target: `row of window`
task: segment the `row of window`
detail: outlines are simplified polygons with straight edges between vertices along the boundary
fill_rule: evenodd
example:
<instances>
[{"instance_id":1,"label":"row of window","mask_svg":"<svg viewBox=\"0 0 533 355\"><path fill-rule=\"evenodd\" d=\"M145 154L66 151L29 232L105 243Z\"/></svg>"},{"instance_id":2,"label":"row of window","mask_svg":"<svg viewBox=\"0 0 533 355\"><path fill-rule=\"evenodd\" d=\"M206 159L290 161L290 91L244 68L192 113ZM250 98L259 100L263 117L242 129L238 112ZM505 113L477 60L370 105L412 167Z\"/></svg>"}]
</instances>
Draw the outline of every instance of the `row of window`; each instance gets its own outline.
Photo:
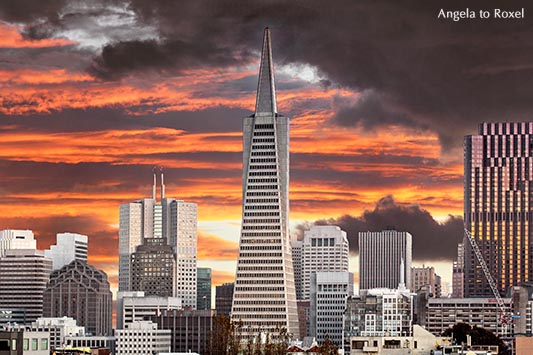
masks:
<instances>
[{"instance_id":1,"label":"row of window","mask_svg":"<svg viewBox=\"0 0 533 355\"><path fill-rule=\"evenodd\" d=\"M251 165L250 168L250 170L274 170L278 167L275 165Z\"/></svg>"},{"instance_id":2,"label":"row of window","mask_svg":"<svg viewBox=\"0 0 533 355\"><path fill-rule=\"evenodd\" d=\"M241 250L280 250L282 249L281 245L272 245L270 246L243 246L242 245Z\"/></svg>"},{"instance_id":3,"label":"row of window","mask_svg":"<svg viewBox=\"0 0 533 355\"><path fill-rule=\"evenodd\" d=\"M250 178L252 179L248 179L248 183L278 183L278 179L276 178Z\"/></svg>"},{"instance_id":4,"label":"row of window","mask_svg":"<svg viewBox=\"0 0 533 355\"><path fill-rule=\"evenodd\" d=\"M281 239L242 239L241 242L243 244L266 244L270 243L274 244L277 243L281 243ZM253 234L259 234L255 236L263 236L271 233L254 233ZM247 234L249 233L244 233L243 234L244 237L244 234ZM252 234L252 233L250 233L248 234Z\"/></svg>"},{"instance_id":5,"label":"row of window","mask_svg":"<svg viewBox=\"0 0 533 355\"><path fill-rule=\"evenodd\" d=\"M252 190L277 190L278 188L278 186L276 185L252 185L247 187L249 188L247 189Z\"/></svg>"},{"instance_id":6,"label":"row of window","mask_svg":"<svg viewBox=\"0 0 533 355\"><path fill-rule=\"evenodd\" d=\"M279 217L278 219L245 219L244 218L243 223L249 224L250 223L280 223Z\"/></svg>"},{"instance_id":7,"label":"row of window","mask_svg":"<svg viewBox=\"0 0 533 355\"><path fill-rule=\"evenodd\" d=\"M251 161L251 163L276 163L276 158L252 158Z\"/></svg>"},{"instance_id":8,"label":"row of window","mask_svg":"<svg viewBox=\"0 0 533 355\"><path fill-rule=\"evenodd\" d=\"M254 131L253 137L263 136L274 136L274 131Z\"/></svg>"},{"instance_id":9,"label":"row of window","mask_svg":"<svg viewBox=\"0 0 533 355\"><path fill-rule=\"evenodd\" d=\"M257 229L264 230L280 230L282 226L278 225L270 225L264 226L266 225L261 226L257 226L251 225L253 226L243 226L242 229L245 230L259 230Z\"/></svg>"},{"instance_id":10,"label":"row of window","mask_svg":"<svg viewBox=\"0 0 533 355\"><path fill-rule=\"evenodd\" d=\"M276 152L274 151L252 151L251 154L252 158L254 156L275 156L276 154Z\"/></svg>"},{"instance_id":11,"label":"row of window","mask_svg":"<svg viewBox=\"0 0 533 355\"><path fill-rule=\"evenodd\" d=\"M250 203L279 203L279 199L277 198L272 199L268 198L266 199L246 199L245 202L246 204ZM259 207L264 208L268 206L252 206L246 205L245 208L246 209L257 209L254 207ZM276 205L274 206L270 206L278 208L280 206Z\"/></svg>"},{"instance_id":12,"label":"row of window","mask_svg":"<svg viewBox=\"0 0 533 355\"><path fill-rule=\"evenodd\" d=\"M252 141L252 143L275 143L275 138L253 138Z\"/></svg>"},{"instance_id":13,"label":"row of window","mask_svg":"<svg viewBox=\"0 0 533 355\"><path fill-rule=\"evenodd\" d=\"M272 217L276 216L280 216L280 212L245 212L244 215L246 217L256 217L254 216L263 217L272 216Z\"/></svg>"}]
</instances>

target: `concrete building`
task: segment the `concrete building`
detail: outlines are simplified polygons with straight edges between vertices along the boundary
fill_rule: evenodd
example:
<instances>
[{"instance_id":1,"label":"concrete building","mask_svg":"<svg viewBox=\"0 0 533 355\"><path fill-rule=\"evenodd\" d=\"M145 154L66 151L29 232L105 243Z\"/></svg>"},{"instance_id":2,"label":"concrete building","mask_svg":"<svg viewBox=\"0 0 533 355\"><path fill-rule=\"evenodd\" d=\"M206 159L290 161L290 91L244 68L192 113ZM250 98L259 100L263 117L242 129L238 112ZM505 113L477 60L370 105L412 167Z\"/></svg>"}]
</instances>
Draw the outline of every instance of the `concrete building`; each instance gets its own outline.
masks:
<instances>
[{"instance_id":1,"label":"concrete building","mask_svg":"<svg viewBox=\"0 0 533 355\"><path fill-rule=\"evenodd\" d=\"M25 329L23 332L23 342L22 346L24 355L50 355L50 334L46 331L42 331Z\"/></svg>"},{"instance_id":2,"label":"concrete building","mask_svg":"<svg viewBox=\"0 0 533 355\"><path fill-rule=\"evenodd\" d=\"M212 272L211 268L198 268L197 273L197 310L204 310L211 309L211 272Z\"/></svg>"},{"instance_id":3,"label":"concrete building","mask_svg":"<svg viewBox=\"0 0 533 355\"><path fill-rule=\"evenodd\" d=\"M9 322L14 322L18 324L29 324L43 315L43 293L46 287L52 267L52 261L44 256L44 252L33 249L7 249L0 259L0 309L2 314L1 321L6 323ZM15 245L12 241L11 246Z\"/></svg>"},{"instance_id":4,"label":"concrete building","mask_svg":"<svg viewBox=\"0 0 533 355\"><path fill-rule=\"evenodd\" d=\"M185 307L196 308L196 283L197 227L197 204L165 197L164 176L161 172L161 200L156 200L156 175L154 174L153 190L151 199L144 199L121 205L120 210L119 243L119 291L132 291L131 278L131 257L138 247L146 243L150 238L163 239L172 247L176 262L175 271L173 276L176 287L175 294L169 295L181 298Z\"/></svg>"},{"instance_id":5,"label":"concrete building","mask_svg":"<svg viewBox=\"0 0 533 355\"><path fill-rule=\"evenodd\" d=\"M61 348L65 343L65 338L68 336L83 336L85 333L85 328L77 325L75 319L68 317L49 318L41 317L31 324L31 331L43 331L49 334L50 349Z\"/></svg>"},{"instance_id":6,"label":"concrete building","mask_svg":"<svg viewBox=\"0 0 533 355\"><path fill-rule=\"evenodd\" d=\"M106 273L91 266L79 260L75 260L58 270L54 270L50 276L50 281L44 293L44 317L71 317L76 320L77 324L84 327L87 333L93 335L112 335L112 295Z\"/></svg>"},{"instance_id":7,"label":"concrete building","mask_svg":"<svg viewBox=\"0 0 533 355\"><path fill-rule=\"evenodd\" d=\"M0 330L0 355L23 355L23 346L22 348L23 340L23 329L10 329L8 330Z\"/></svg>"},{"instance_id":8,"label":"concrete building","mask_svg":"<svg viewBox=\"0 0 533 355\"><path fill-rule=\"evenodd\" d=\"M37 250L36 241L34 238L33 232L30 230L16 230L6 229L1 231L0 232L0 257L5 256L6 251L12 249L18 249Z\"/></svg>"},{"instance_id":9,"label":"concrete building","mask_svg":"<svg viewBox=\"0 0 533 355\"><path fill-rule=\"evenodd\" d=\"M135 251L131 256L131 291L142 291L148 296L153 295L163 297L171 297L176 294L176 264L175 255L172 247L167 244L165 238L146 238L143 245L138 246Z\"/></svg>"},{"instance_id":10,"label":"concrete building","mask_svg":"<svg viewBox=\"0 0 533 355\"><path fill-rule=\"evenodd\" d=\"M349 297L346 305L344 330L346 339L350 339L353 337L372 337L395 336L412 337L413 313L414 313L413 304L414 293L404 287L396 289L372 289L363 291L358 295Z\"/></svg>"},{"instance_id":11,"label":"concrete building","mask_svg":"<svg viewBox=\"0 0 533 355\"><path fill-rule=\"evenodd\" d=\"M297 305L298 317L300 332L300 340L310 336L311 329L310 320L311 315L310 312L310 300L297 300Z\"/></svg>"},{"instance_id":12,"label":"concrete building","mask_svg":"<svg viewBox=\"0 0 533 355\"><path fill-rule=\"evenodd\" d=\"M84 336L80 335L78 336L66 336L65 339L66 347L83 348L87 347L93 349L109 349L111 354L116 354L116 336L98 336L86 335Z\"/></svg>"},{"instance_id":13,"label":"concrete building","mask_svg":"<svg viewBox=\"0 0 533 355\"><path fill-rule=\"evenodd\" d=\"M411 291L416 293L417 292L424 287L428 287L426 288L429 289L429 293L431 297L440 298L442 289L441 280L440 276L435 273L434 267L411 267Z\"/></svg>"},{"instance_id":14,"label":"concrete building","mask_svg":"<svg viewBox=\"0 0 533 355\"><path fill-rule=\"evenodd\" d=\"M88 236L74 233L60 233L56 235L56 244L51 246L50 248L44 251L46 257L50 258L53 261L53 270L59 269L66 265L68 265L71 261L76 260L87 262L88 250Z\"/></svg>"},{"instance_id":15,"label":"concrete building","mask_svg":"<svg viewBox=\"0 0 533 355\"><path fill-rule=\"evenodd\" d=\"M170 330L158 329L158 325L149 321L142 321L138 322L135 322L125 325L125 329L116 329L116 355L152 355L170 351Z\"/></svg>"},{"instance_id":16,"label":"concrete building","mask_svg":"<svg viewBox=\"0 0 533 355\"><path fill-rule=\"evenodd\" d=\"M339 347L343 347L343 332L344 324L343 319L346 306L346 301L348 297L353 295L353 274L348 272L319 272L311 274L310 320L310 336L314 336L319 344L323 343L326 336Z\"/></svg>"},{"instance_id":17,"label":"concrete building","mask_svg":"<svg viewBox=\"0 0 533 355\"><path fill-rule=\"evenodd\" d=\"M533 156L533 146L531 142L533 131L533 122L485 122L480 124L478 134L466 136L464 142L464 225L476 241L502 295L506 293L509 287L533 280L533 268L530 263L533 256L529 236L533 234L533 225L528 224L533 208L530 197L533 190L533 168L531 164ZM492 292L468 241L465 240L464 297L492 296Z\"/></svg>"},{"instance_id":18,"label":"concrete building","mask_svg":"<svg viewBox=\"0 0 533 355\"><path fill-rule=\"evenodd\" d=\"M317 272L348 272L349 254L349 245L346 233L337 226L324 225L314 226L309 230L304 232L304 237L302 241L292 241L293 258L295 266L295 281L297 293L297 299L309 299L310 295L311 274Z\"/></svg>"},{"instance_id":19,"label":"concrete building","mask_svg":"<svg viewBox=\"0 0 533 355\"><path fill-rule=\"evenodd\" d=\"M422 355L426 355L430 354L432 350L436 350L436 345L450 345L452 339L433 335L418 325L413 326L412 336L388 335L382 335L352 336L349 340L350 345L344 354L355 355L363 354L366 355L401 355L405 354Z\"/></svg>"},{"instance_id":20,"label":"concrete building","mask_svg":"<svg viewBox=\"0 0 533 355\"><path fill-rule=\"evenodd\" d=\"M182 308L182 304L180 299L175 297L146 296L144 292L136 292L129 291L125 292L119 292L117 295L117 306L116 319L117 329L123 329L126 324L128 324L149 319L160 314L165 310L178 310Z\"/></svg>"},{"instance_id":21,"label":"concrete building","mask_svg":"<svg viewBox=\"0 0 533 355\"><path fill-rule=\"evenodd\" d=\"M360 232L358 237L359 241L359 270L360 290L364 290L378 288L386 288L393 289L398 287L403 272L405 279L405 285L409 290L411 287L411 278L412 244L412 237L410 233L393 230L385 230L380 232Z\"/></svg>"},{"instance_id":22,"label":"concrete building","mask_svg":"<svg viewBox=\"0 0 533 355\"><path fill-rule=\"evenodd\" d=\"M210 338L213 327L213 318L216 314L214 310L172 310L161 312L158 316L152 317L152 321L157 324L159 329L165 329L170 331L171 337L171 351L177 353L196 352L200 354L204 354L208 348Z\"/></svg>"},{"instance_id":23,"label":"concrete building","mask_svg":"<svg viewBox=\"0 0 533 355\"><path fill-rule=\"evenodd\" d=\"M234 283L224 283L224 285L216 286L215 291L216 289L215 302L215 308L218 315L223 315L227 317L230 316L232 304L234 287Z\"/></svg>"},{"instance_id":24,"label":"concrete building","mask_svg":"<svg viewBox=\"0 0 533 355\"><path fill-rule=\"evenodd\" d=\"M457 259L453 262L452 279L452 298L464 298L464 244L459 242L457 250Z\"/></svg>"},{"instance_id":25,"label":"concrete building","mask_svg":"<svg viewBox=\"0 0 533 355\"><path fill-rule=\"evenodd\" d=\"M275 339L283 327L297 338L299 334L293 264L290 244L289 223L289 118L277 113L270 31L266 27L264 34L255 111L254 115L244 118L243 127L243 181L242 188L243 216L231 317L237 321L242 320L244 337L256 336L260 331L269 332Z\"/></svg>"}]
</instances>

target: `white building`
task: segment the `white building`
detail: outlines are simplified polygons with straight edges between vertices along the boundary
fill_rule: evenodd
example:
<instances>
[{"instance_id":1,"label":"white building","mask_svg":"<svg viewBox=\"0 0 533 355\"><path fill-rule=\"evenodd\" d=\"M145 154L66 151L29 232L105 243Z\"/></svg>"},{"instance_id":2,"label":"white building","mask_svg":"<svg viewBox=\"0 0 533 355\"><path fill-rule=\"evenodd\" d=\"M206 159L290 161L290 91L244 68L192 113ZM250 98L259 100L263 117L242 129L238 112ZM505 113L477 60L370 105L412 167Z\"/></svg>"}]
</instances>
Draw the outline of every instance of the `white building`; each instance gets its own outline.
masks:
<instances>
[{"instance_id":1,"label":"white building","mask_svg":"<svg viewBox=\"0 0 533 355\"><path fill-rule=\"evenodd\" d=\"M320 345L324 342L326 336L341 349L343 343L343 335L344 323L343 319L346 306L346 299L353 294L353 273L345 272L318 272L311 275L310 321L310 335L317 338L316 339Z\"/></svg>"},{"instance_id":2,"label":"white building","mask_svg":"<svg viewBox=\"0 0 533 355\"><path fill-rule=\"evenodd\" d=\"M348 272L349 256L349 244L346 233L337 226L327 225L314 226L309 230L304 232L304 237L302 241L292 241L292 246L295 275L295 282L297 293L297 299L309 299L310 295L311 279L311 274L317 272Z\"/></svg>"},{"instance_id":3,"label":"white building","mask_svg":"<svg viewBox=\"0 0 533 355\"><path fill-rule=\"evenodd\" d=\"M15 322L19 324L29 324L43 315L43 293L46 288L52 268L52 261L44 256L44 252L33 249L11 249L6 251L3 257L0 257L0 310L7 312L12 312L5 318L0 320L3 322Z\"/></svg>"},{"instance_id":4,"label":"white building","mask_svg":"<svg viewBox=\"0 0 533 355\"><path fill-rule=\"evenodd\" d=\"M56 236L56 244L50 246L50 249L45 250L45 256L53 260L53 269L57 270L75 260L87 261L88 253L88 236L74 233L58 233Z\"/></svg>"},{"instance_id":5,"label":"white building","mask_svg":"<svg viewBox=\"0 0 533 355\"><path fill-rule=\"evenodd\" d=\"M242 196L243 208L241 233L231 316L236 321L243 321L243 335L247 337L256 336L260 331L269 332L275 338L281 329L285 329L297 338L299 334L293 264L290 244L289 225L289 118L277 113L270 35L269 29L265 28L255 112L243 121L243 169Z\"/></svg>"},{"instance_id":6,"label":"white building","mask_svg":"<svg viewBox=\"0 0 533 355\"><path fill-rule=\"evenodd\" d=\"M184 306L196 308L197 252L197 204L171 198L165 198L165 186L163 180L163 174L161 174L161 200L156 200L156 177L154 173L153 195L151 199L144 199L121 205L120 210L119 239L119 291L131 291L131 256L138 246L142 245L144 240L150 238L163 238L174 250L176 261L176 271L174 276L176 287L175 296L180 298Z\"/></svg>"},{"instance_id":7,"label":"white building","mask_svg":"<svg viewBox=\"0 0 533 355\"><path fill-rule=\"evenodd\" d=\"M92 348L106 348L110 350L111 354L116 354L115 350L116 348L116 336L102 336L82 335L77 336L65 336L65 348L83 348L87 347Z\"/></svg>"},{"instance_id":8,"label":"white building","mask_svg":"<svg viewBox=\"0 0 533 355\"><path fill-rule=\"evenodd\" d=\"M23 345L22 347L24 355L50 355L50 335L47 331L41 330L31 330L25 329L23 333Z\"/></svg>"},{"instance_id":9,"label":"white building","mask_svg":"<svg viewBox=\"0 0 533 355\"><path fill-rule=\"evenodd\" d=\"M117 295L117 314L116 312L117 329L123 329L126 324L141 321L150 316L156 316L160 314L165 310L178 310L182 308L182 304L181 299L174 297L145 296L144 292L140 291L128 291L124 292L120 291Z\"/></svg>"},{"instance_id":10,"label":"white building","mask_svg":"<svg viewBox=\"0 0 533 355\"><path fill-rule=\"evenodd\" d=\"M21 249L36 250L36 241L34 238L34 233L30 230L15 230L8 229L0 231L0 257L4 256L7 250L14 249Z\"/></svg>"},{"instance_id":11,"label":"white building","mask_svg":"<svg viewBox=\"0 0 533 355\"><path fill-rule=\"evenodd\" d=\"M50 333L50 348L61 348L65 343L65 338L68 336L82 336L86 333L84 327L77 325L76 320L70 317L61 317L53 318L41 317L31 324L32 331L45 331Z\"/></svg>"},{"instance_id":12,"label":"white building","mask_svg":"<svg viewBox=\"0 0 533 355\"><path fill-rule=\"evenodd\" d=\"M359 270L360 290L379 288L385 288L394 289L399 285L402 274L405 278L405 285L409 290L411 286L412 239L412 237L408 232L401 232L393 230L386 230L379 232L360 232L358 236L359 244Z\"/></svg>"},{"instance_id":13,"label":"white building","mask_svg":"<svg viewBox=\"0 0 533 355\"><path fill-rule=\"evenodd\" d=\"M126 324L126 329L116 329L116 355L151 355L166 352L170 352L171 344L171 330L167 329L158 329L157 324L153 323L150 321L143 321Z\"/></svg>"}]
</instances>

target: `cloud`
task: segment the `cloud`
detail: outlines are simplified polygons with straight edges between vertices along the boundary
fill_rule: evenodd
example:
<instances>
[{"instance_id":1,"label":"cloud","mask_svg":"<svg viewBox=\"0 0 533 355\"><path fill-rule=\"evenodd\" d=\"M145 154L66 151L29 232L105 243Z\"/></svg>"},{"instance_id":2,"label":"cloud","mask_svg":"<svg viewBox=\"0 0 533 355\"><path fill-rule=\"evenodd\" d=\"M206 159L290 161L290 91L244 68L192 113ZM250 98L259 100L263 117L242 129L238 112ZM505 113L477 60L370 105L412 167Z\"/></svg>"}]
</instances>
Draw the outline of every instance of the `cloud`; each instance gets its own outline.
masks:
<instances>
[{"instance_id":1,"label":"cloud","mask_svg":"<svg viewBox=\"0 0 533 355\"><path fill-rule=\"evenodd\" d=\"M236 242L227 240L217 236L199 232L198 235L198 259L219 260L232 260L232 261L237 259L239 245Z\"/></svg>"},{"instance_id":2,"label":"cloud","mask_svg":"<svg viewBox=\"0 0 533 355\"><path fill-rule=\"evenodd\" d=\"M437 222L428 211L417 205L399 204L390 195L380 199L376 204L374 210L367 210L360 216L346 215L336 218L318 220L312 223L308 222L298 226L299 237L303 237L303 232L308 229L314 224L321 225L328 224L340 226L347 234L349 239L351 252L358 253L358 233L366 231L379 231L387 229L392 229L409 232L413 238L413 260L421 261L432 260L443 260L450 261L456 259L457 244L463 239L463 221L461 217L451 215L442 223Z\"/></svg>"}]
</instances>

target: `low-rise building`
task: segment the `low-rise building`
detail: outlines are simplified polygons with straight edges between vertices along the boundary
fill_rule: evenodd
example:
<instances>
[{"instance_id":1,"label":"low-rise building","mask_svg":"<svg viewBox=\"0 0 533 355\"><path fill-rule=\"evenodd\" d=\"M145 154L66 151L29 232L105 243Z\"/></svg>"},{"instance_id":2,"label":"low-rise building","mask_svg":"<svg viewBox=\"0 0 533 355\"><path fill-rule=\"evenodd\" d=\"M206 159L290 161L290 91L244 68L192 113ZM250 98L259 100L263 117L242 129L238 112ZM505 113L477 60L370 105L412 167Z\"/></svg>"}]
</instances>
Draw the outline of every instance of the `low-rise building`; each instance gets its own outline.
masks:
<instances>
[{"instance_id":1,"label":"low-rise building","mask_svg":"<svg viewBox=\"0 0 533 355\"><path fill-rule=\"evenodd\" d=\"M111 354L116 354L116 336L98 336L87 335L83 336L65 336L65 348L79 348L104 349L109 349Z\"/></svg>"},{"instance_id":2,"label":"low-rise building","mask_svg":"<svg viewBox=\"0 0 533 355\"><path fill-rule=\"evenodd\" d=\"M116 355L152 355L170 351L170 335L171 331L167 329L158 329L158 325L150 321L140 321L126 324L124 329L118 329L116 332Z\"/></svg>"},{"instance_id":3,"label":"low-rise building","mask_svg":"<svg viewBox=\"0 0 533 355\"><path fill-rule=\"evenodd\" d=\"M117 325L117 329L123 329L125 325L134 322L152 319L153 316L158 316L164 310L177 310L182 308L182 300L176 297L148 296L147 297L143 291L127 291L125 292L118 292L117 299L117 315L116 319Z\"/></svg>"},{"instance_id":4,"label":"low-rise building","mask_svg":"<svg viewBox=\"0 0 533 355\"><path fill-rule=\"evenodd\" d=\"M78 326L73 318L68 317L50 318L41 317L31 324L32 331L45 331L49 333L50 337L50 348L54 349L63 347L65 343L65 338L68 336L82 336L86 333L84 327Z\"/></svg>"}]
</instances>

